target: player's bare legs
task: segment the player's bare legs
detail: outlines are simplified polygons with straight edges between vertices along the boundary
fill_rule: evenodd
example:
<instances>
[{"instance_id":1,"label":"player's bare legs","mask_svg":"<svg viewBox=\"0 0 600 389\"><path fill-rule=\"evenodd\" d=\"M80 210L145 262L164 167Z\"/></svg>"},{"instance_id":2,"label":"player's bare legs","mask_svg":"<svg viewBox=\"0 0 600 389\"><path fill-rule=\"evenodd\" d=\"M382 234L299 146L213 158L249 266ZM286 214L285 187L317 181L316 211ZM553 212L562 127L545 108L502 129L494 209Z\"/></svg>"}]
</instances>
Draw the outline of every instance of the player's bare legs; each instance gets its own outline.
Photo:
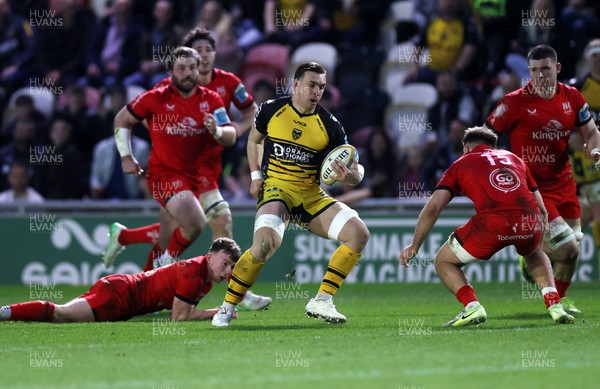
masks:
<instances>
[{"instance_id":1,"label":"player's bare legs","mask_svg":"<svg viewBox=\"0 0 600 389\"><path fill-rule=\"evenodd\" d=\"M435 269L442 282L450 292L456 295L459 289L469 284L465 275L461 269L464 265L450 248L447 242L442 245L437 254L435 260Z\"/></svg>"},{"instance_id":2,"label":"player's bare legs","mask_svg":"<svg viewBox=\"0 0 600 389\"><path fill-rule=\"evenodd\" d=\"M232 230L232 218L230 214L228 215L221 215L213 218L207 222L210 227L212 232L212 239L214 240L220 237L225 237L232 238L233 235Z\"/></svg>"},{"instance_id":3,"label":"player's bare legs","mask_svg":"<svg viewBox=\"0 0 600 389\"><path fill-rule=\"evenodd\" d=\"M470 325L477 325L486 321L487 314L484 308L479 302L471 285L469 285L466 277L461 268L465 265L454 252L446 241L438 251L435 260L435 269L442 282L447 288L464 305L464 309L453 319L443 325L456 327Z\"/></svg>"},{"instance_id":4,"label":"player's bare legs","mask_svg":"<svg viewBox=\"0 0 600 389\"><path fill-rule=\"evenodd\" d=\"M93 322L95 319L91 308L88 302L82 298L76 298L63 305L56 305L55 307L54 316L52 321L56 323L79 322Z\"/></svg>"}]
</instances>

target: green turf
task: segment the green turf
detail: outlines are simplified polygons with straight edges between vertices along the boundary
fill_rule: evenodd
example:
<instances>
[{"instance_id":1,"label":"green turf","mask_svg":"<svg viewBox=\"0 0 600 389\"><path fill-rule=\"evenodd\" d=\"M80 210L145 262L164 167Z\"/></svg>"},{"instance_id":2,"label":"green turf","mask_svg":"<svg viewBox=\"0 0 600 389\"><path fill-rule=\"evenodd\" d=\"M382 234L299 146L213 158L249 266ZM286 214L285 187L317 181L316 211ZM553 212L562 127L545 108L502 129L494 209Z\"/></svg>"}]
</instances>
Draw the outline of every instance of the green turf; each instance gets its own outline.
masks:
<instances>
[{"instance_id":1,"label":"green turf","mask_svg":"<svg viewBox=\"0 0 600 389\"><path fill-rule=\"evenodd\" d=\"M509 388L598 387L600 364L598 349L600 306L597 301L600 284L575 284L570 294L584 313L578 317L575 325L555 326L544 310L543 302L520 283L475 285L478 296L488 312L488 321L477 328L447 329L439 326L459 313L460 305L440 284L366 284L344 285L336 301L337 308L349 318L345 325L328 325L304 316L305 297L312 297L317 285L257 284L254 291L275 297L271 308L264 312L242 312L229 328L213 328L209 322L170 323L165 313L144 316L125 323L86 323L68 324L0 322L0 388L9 388L284 388ZM27 287L0 287L0 305L29 300L31 290ZM200 303L204 308L217 306L223 296L225 285L219 285ZM83 289L58 285L53 291L63 302L79 294Z\"/></svg>"}]
</instances>

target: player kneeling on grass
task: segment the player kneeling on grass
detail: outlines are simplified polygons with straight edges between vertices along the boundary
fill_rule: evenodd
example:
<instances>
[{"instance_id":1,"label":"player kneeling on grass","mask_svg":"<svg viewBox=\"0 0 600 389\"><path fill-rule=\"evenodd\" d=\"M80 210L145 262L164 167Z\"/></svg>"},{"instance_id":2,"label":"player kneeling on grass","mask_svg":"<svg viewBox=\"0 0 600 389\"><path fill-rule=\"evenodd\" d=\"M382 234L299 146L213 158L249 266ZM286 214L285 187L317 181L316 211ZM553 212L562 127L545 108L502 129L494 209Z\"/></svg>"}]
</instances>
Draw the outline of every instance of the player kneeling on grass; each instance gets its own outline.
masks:
<instances>
[{"instance_id":1,"label":"player kneeling on grass","mask_svg":"<svg viewBox=\"0 0 600 389\"><path fill-rule=\"evenodd\" d=\"M217 313L218 309L198 310L194 308L203 297L211 290L213 282L221 282L229 278L235 264L241 255L241 250L234 240L225 237L214 240L207 255L177 262L142 274L115 274L104 277L94 284L88 292L63 305L57 305L51 302L34 301L0 307L0 320L63 322L124 321L136 316L171 308L170 319L175 320L209 320Z\"/></svg>"},{"instance_id":2,"label":"player kneeling on grass","mask_svg":"<svg viewBox=\"0 0 600 389\"><path fill-rule=\"evenodd\" d=\"M412 244L404 248L400 254L400 264L408 266L410 259L414 257L442 211L456 193L461 192L472 200L477 214L465 225L456 229L436 254L435 267L441 280L465 307L455 318L443 325L455 327L483 323L487 317L485 309L479 302L461 267L477 260L486 260L506 246L514 245L518 253L525 257L530 272L541 291L548 311L556 323L573 323L575 319L564 310L555 286L549 259L540 246L544 231L547 227L547 213L540 194L528 168L520 158L508 151L496 149L497 136L490 130L478 127L466 130L463 140L463 155L449 167L440 180L434 192L421 212L415 230Z\"/></svg>"}]
</instances>

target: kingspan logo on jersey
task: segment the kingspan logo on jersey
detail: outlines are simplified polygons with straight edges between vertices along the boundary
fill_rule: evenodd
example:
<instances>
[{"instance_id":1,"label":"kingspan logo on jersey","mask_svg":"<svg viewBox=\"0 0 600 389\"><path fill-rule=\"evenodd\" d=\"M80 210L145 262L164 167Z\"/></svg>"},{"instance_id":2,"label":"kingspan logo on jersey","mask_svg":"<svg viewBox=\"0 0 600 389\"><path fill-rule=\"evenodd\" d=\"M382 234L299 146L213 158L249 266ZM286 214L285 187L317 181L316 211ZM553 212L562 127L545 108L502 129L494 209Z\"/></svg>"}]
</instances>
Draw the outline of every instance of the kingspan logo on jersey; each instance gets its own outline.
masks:
<instances>
[{"instance_id":1,"label":"kingspan logo on jersey","mask_svg":"<svg viewBox=\"0 0 600 389\"><path fill-rule=\"evenodd\" d=\"M561 138L570 136L570 131L562 131L566 127L557 120L553 119L546 124L542 127L542 131L533 132L533 139L540 140L557 140Z\"/></svg>"},{"instance_id":2,"label":"kingspan logo on jersey","mask_svg":"<svg viewBox=\"0 0 600 389\"><path fill-rule=\"evenodd\" d=\"M167 135L179 135L184 137L196 135L203 133L205 129L198 124L195 120L189 117L185 117L183 120L167 126L166 131Z\"/></svg>"},{"instance_id":3,"label":"kingspan logo on jersey","mask_svg":"<svg viewBox=\"0 0 600 389\"><path fill-rule=\"evenodd\" d=\"M289 161L293 161L297 163L301 163L306 164L313 160L315 154L310 152L304 151L301 147L292 145L282 145L274 142L274 153L277 158Z\"/></svg>"}]
</instances>

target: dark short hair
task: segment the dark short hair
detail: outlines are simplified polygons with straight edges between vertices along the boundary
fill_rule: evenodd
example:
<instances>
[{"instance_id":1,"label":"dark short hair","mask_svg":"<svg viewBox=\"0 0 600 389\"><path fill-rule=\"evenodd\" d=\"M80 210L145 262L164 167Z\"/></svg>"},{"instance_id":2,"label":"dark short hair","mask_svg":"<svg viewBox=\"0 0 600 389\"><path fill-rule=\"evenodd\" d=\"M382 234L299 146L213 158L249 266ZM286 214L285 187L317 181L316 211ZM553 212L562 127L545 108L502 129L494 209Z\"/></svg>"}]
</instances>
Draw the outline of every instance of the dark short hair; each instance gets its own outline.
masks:
<instances>
[{"instance_id":1,"label":"dark short hair","mask_svg":"<svg viewBox=\"0 0 600 389\"><path fill-rule=\"evenodd\" d=\"M316 62L309 62L301 65L297 68L294 75L294 79L298 80L302 79L305 73L308 72L314 72L318 74L326 74L326 71L324 67Z\"/></svg>"},{"instance_id":2,"label":"dark short hair","mask_svg":"<svg viewBox=\"0 0 600 389\"><path fill-rule=\"evenodd\" d=\"M527 61L534 60L538 60L548 58L550 58L553 63L558 63L558 58L555 49L548 45L542 44L537 46L530 50L527 56Z\"/></svg>"},{"instance_id":3,"label":"dark short hair","mask_svg":"<svg viewBox=\"0 0 600 389\"><path fill-rule=\"evenodd\" d=\"M484 144L492 147L496 147L498 138L496 134L492 130L482 127L473 127L466 130L462 141L463 145L468 143L479 144Z\"/></svg>"},{"instance_id":4,"label":"dark short hair","mask_svg":"<svg viewBox=\"0 0 600 389\"><path fill-rule=\"evenodd\" d=\"M186 34L182 42L182 46L191 47L193 42L197 40L204 40L208 41L214 50L216 47L216 43L215 39L210 31L204 28L198 27L193 29Z\"/></svg>"},{"instance_id":5,"label":"dark short hair","mask_svg":"<svg viewBox=\"0 0 600 389\"><path fill-rule=\"evenodd\" d=\"M200 60L200 56L197 51L189 47L179 46L173 52L166 64L169 71L172 71L175 63L180 58L194 58L199 65Z\"/></svg>"},{"instance_id":6,"label":"dark short hair","mask_svg":"<svg viewBox=\"0 0 600 389\"><path fill-rule=\"evenodd\" d=\"M237 262L241 255L241 250L237 243L233 240L229 238L218 238L213 241L209 250L210 253L217 253L222 250L229 255L233 262Z\"/></svg>"}]
</instances>

